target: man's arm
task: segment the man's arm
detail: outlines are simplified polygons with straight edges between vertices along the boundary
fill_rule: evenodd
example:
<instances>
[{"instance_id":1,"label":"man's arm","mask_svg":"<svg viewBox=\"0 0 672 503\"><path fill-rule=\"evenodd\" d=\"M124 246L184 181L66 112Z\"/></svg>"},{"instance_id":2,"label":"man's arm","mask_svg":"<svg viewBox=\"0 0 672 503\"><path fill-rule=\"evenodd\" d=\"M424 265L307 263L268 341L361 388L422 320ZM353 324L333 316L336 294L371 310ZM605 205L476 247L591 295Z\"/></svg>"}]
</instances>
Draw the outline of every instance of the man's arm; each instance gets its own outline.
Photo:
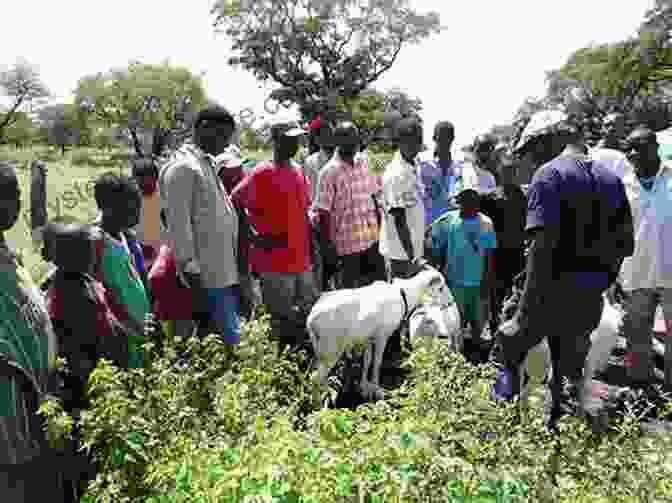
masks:
<instances>
[{"instance_id":1,"label":"man's arm","mask_svg":"<svg viewBox=\"0 0 672 503\"><path fill-rule=\"evenodd\" d=\"M431 226L432 248L432 255L433 265L438 268L439 271L444 272L447 264L447 246L443 231L441 233L442 227L441 223L436 223Z\"/></svg>"},{"instance_id":2,"label":"man's arm","mask_svg":"<svg viewBox=\"0 0 672 503\"><path fill-rule=\"evenodd\" d=\"M165 197L165 211L169 238L174 246L178 275L187 272L194 274L200 273L200 268L197 262L192 218L193 194L196 181L196 174L185 164L177 164L172 166L168 166L162 174L162 191ZM191 266L185 271L187 265Z\"/></svg>"},{"instance_id":3,"label":"man's arm","mask_svg":"<svg viewBox=\"0 0 672 503\"><path fill-rule=\"evenodd\" d=\"M393 217L399 238L406 254L407 254L409 260L411 261L415 259L413 247L410 232L407 221L405 208L391 208L389 212Z\"/></svg>"}]
</instances>

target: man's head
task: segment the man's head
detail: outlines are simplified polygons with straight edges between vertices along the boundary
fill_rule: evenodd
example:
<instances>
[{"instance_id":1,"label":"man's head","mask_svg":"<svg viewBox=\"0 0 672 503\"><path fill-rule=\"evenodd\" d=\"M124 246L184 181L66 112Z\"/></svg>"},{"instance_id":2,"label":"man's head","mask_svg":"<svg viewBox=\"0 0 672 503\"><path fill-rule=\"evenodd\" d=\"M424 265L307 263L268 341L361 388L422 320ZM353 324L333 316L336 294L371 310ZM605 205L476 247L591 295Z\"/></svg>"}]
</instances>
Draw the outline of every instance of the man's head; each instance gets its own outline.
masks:
<instances>
[{"instance_id":1,"label":"man's head","mask_svg":"<svg viewBox=\"0 0 672 503\"><path fill-rule=\"evenodd\" d=\"M483 134L476 137L474 141L473 148L474 156L478 164L484 165L488 164L491 159L494 150L497 143L497 138L489 134Z\"/></svg>"},{"instance_id":2,"label":"man's head","mask_svg":"<svg viewBox=\"0 0 672 503\"><path fill-rule=\"evenodd\" d=\"M455 137L455 129L452 123L448 121L440 121L435 126L433 136L433 140L436 145L436 152L439 154L445 153L446 154L450 153Z\"/></svg>"},{"instance_id":3,"label":"man's head","mask_svg":"<svg viewBox=\"0 0 672 503\"><path fill-rule=\"evenodd\" d=\"M517 179L517 170L518 168L516 160L512 155L504 154L500 156L497 169L498 173L498 181L502 186L513 185Z\"/></svg>"},{"instance_id":4,"label":"man's head","mask_svg":"<svg viewBox=\"0 0 672 503\"><path fill-rule=\"evenodd\" d=\"M236 123L234 117L224 107L218 106L211 106L199 112L194 123L194 140L197 146L210 155L216 156L222 153L230 143L233 135L236 129Z\"/></svg>"},{"instance_id":5,"label":"man's head","mask_svg":"<svg viewBox=\"0 0 672 503\"><path fill-rule=\"evenodd\" d=\"M334 138L339 154L344 160L352 160L358 151L360 146L360 138L359 131L355 124L349 121L344 121L337 124L334 130Z\"/></svg>"},{"instance_id":6,"label":"man's head","mask_svg":"<svg viewBox=\"0 0 672 503\"><path fill-rule=\"evenodd\" d=\"M271 139L273 143L274 153L276 160L281 161L287 161L293 158L297 153L303 137L306 133L305 129L300 128L296 122L292 121L283 121L275 123L271 126L270 131Z\"/></svg>"},{"instance_id":7,"label":"man's head","mask_svg":"<svg viewBox=\"0 0 672 503\"><path fill-rule=\"evenodd\" d=\"M401 155L408 162L413 162L415 158L422 149L423 143L423 132L422 125L419 119L415 118L405 118L400 120L396 125L396 135Z\"/></svg>"},{"instance_id":8,"label":"man's head","mask_svg":"<svg viewBox=\"0 0 672 503\"><path fill-rule=\"evenodd\" d=\"M0 162L0 233L8 230L12 228L18 219L21 208L21 193L17 177L14 168L10 163L4 162Z\"/></svg>"},{"instance_id":9,"label":"man's head","mask_svg":"<svg viewBox=\"0 0 672 503\"><path fill-rule=\"evenodd\" d=\"M142 193L147 196L153 194L157 189L157 184L159 172L156 162L152 158L146 157L140 157L142 158L137 158L132 161L132 176L141 189Z\"/></svg>"},{"instance_id":10,"label":"man's head","mask_svg":"<svg viewBox=\"0 0 672 503\"><path fill-rule=\"evenodd\" d=\"M321 119L318 119L312 123L313 126L312 133L319 148L329 154L333 153L334 149L336 148L334 134L334 129L331 123Z\"/></svg>"},{"instance_id":11,"label":"man's head","mask_svg":"<svg viewBox=\"0 0 672 503\"><path fill-rule=\"evenodd\" d=\"M142 201L139 187L133 179L113 172L109 172L100 176L96 181L94 188L94 197L98 207L103 215L103 219L120 230L130 229L138 224L139 220Z\"/></svg>"},{"instance_id":12,"label":"man's head","mask_svg":"<svg viewBox=\"0 0 672 503\"><path fill-rule=\"evenodd\" d=\"M656 176L660 165L660 159L658 153L659 146L656 135L650 128L643 126L639 126L632 131L626 139L628 160L631 162L638 176L643 177Z\"/></svg>"}]
</instances>

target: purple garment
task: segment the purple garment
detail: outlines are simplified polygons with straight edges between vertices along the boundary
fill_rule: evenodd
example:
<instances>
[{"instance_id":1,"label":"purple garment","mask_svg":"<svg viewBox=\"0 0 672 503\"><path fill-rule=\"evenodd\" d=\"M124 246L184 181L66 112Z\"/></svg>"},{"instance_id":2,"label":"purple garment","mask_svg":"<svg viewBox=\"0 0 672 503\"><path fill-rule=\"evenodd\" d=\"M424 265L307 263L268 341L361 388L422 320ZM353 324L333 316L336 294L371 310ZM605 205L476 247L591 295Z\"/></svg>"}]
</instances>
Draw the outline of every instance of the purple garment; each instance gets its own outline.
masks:
<instances>
[{"instance_id":1,"label":"purple garment","mask_svg":"<svg viewBox=\"0 0 672 503\"><path fill-rule=\"evenodd\" d=\"M583 158L559 157L542 166L535 174L529 187L526 231L530 231L539 228L550 229L557 233L558 243L554 253L554 276L559 279L568 273L574 275L577 286L605 289L610 285L613 264L607 262L620 236L618 230L627 220L632 218L623 183L612 171L601 163Z\"/></svg>"},{"instance_id":2,"label":"purple garment","mask_svg":"<svg viewBox=\"0 0 672 503\"><path fill-rule=\"evenodd\" d=\"M446 176L443 176L442 169L442 162L436 159L428 159L418 163L418 168L419 191L425 207L425 223L428 226L449 209L448 202L448 198L454 194L456 186L456 181L461 172L462 166L459 162L454 160L448 161L449 165L446 169Z\"/></svg>"}]
</instances>

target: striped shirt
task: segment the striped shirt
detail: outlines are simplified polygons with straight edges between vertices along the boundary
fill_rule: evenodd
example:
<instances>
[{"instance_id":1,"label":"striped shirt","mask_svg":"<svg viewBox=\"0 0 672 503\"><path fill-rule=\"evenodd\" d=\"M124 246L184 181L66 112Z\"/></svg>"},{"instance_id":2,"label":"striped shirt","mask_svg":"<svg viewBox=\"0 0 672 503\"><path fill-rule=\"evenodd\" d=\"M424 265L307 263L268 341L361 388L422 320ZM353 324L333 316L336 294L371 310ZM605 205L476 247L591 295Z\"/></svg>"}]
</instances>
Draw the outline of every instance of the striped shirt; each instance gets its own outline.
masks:
<instances>
[{"instance_id":1,"label":"striped shirt","mask_svg":"<svg viewBox=\"0 0 672 503\"><path fill-rule=\"evenodd\" d=\"M40 393L48 392L50 371L54 367L57 347L55 334L48 315L45 302L26 270L19 264L15 256L4 244L0 244L0 352L16 362L17 366L24 371L39 388ZM0 373L0 464L21 464L29 461L41 453L40 440L30 429L32 396L22 390L23 382L3 369Z\"/></svg>"}]
</instances>

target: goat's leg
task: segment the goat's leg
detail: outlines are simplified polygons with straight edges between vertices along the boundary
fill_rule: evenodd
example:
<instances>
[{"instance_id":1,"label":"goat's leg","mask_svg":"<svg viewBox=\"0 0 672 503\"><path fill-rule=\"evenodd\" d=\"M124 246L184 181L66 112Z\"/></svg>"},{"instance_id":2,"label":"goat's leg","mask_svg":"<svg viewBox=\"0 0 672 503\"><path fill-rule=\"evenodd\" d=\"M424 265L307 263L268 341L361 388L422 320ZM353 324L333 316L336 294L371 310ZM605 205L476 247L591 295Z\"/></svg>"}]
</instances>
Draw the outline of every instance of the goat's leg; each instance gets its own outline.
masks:
<instances>
[{"instance_id":1,"label":"goat's leg","mask_svg":"<svg viewBox=\"0 0 672 503\"><path fill-rule=\"evenodd\" d=\"M376 337L375 350L373 364L373 376L372 380L374 388L371 390L377 399L382 399L384 394L382 389L380 386L380 371L382 366L383 356L389 336Z\"/></svg>"},{"instance_id":2,"label":"goat's leg","mask_svg":"<svg viewBox=\"0 0 672 503\"><path fill-rule=\"evenodd\" d=\"M372 358L373 354L372 345L374 342L371 338L368 342L366 350L364 354L363 362L362 367L362 373L360 381L360 388L363 394L367 399L370 398L370 393L369 374L371 366Z\"/></svg>"}]
</instances>

